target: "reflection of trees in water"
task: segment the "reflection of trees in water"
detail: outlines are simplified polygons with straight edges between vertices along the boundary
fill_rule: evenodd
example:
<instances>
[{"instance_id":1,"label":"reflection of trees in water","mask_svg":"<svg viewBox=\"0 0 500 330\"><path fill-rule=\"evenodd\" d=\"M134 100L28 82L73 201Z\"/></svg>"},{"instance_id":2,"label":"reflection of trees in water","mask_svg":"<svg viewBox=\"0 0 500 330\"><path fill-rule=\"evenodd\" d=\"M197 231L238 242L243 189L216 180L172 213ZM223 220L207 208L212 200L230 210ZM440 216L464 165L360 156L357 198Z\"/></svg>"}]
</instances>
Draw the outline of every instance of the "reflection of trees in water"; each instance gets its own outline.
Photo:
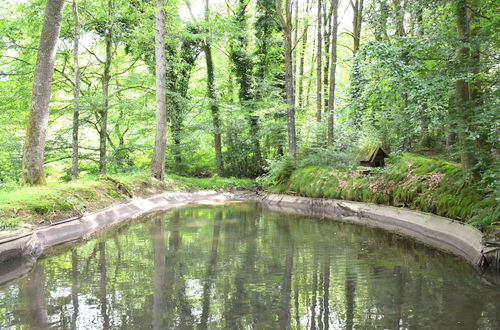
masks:
<instances>
[{"instance_id":1,"label":"reflection of trees in water","mask_svg":"<svg viewBox=\"0 0 500 330\"><path fill-rule=\"evenodd\" d=\"M50 320L58 327L75 328L90 317L102 328L141 328L151 326L155 328L276 328L305 327L313 329L346 328L428 328L435 325L441 328L493 328L500 323L494 295L484 290L473 273L469 273L454 260L407 240L361 227L318 222L258 211L243 205L236 207L200 207L178 210L136 226L120 229L121 235L91 241L77 249L39 263L28 277L20 281L21 306L10 309L25 311L8 314L10 319L34 328L44 328ZM18 293L14 290L8 290L14 301ZM0 322L4 322L5 316L0 315Z\"/></svg>"},{"instance_id":2,"label":"reflection of trees in water","mask_svg":"<svg viewBox=\"0 0 500 330\"><path fill-rule=\"evenodd\" d=\"M73 311L71 319L71 328L76 329L77 322L79 311L79 301L78 297L79 289L79 283L78 278L79 280L78 261L78 253L76 249L72 249L71 254L71 260L72 264L71 271L71 281L72 279L71 288L71 295L72 301Z\"/></svg>"},{"instance_id":3,"label":"reflection of trees in water","mask_svg":"<svg viewBox=\"0 0 500 330\"><path fill-rule=\"evenodd\" d=\"M165 236L163 222L160 218L153 220L150 230L153 249L154 276L153 279L153 300L152 323L153 329L163 329L165 326L165 321L163 313L166 308L165 282L166 268L166 260L165 262L166 255Z\"/></svg>"},{"instance_id":4,"label":"reflection of trees in water","mask_svg":"<svg viewBox=\"0 0 500 330\"><path fill-rule=\"evenodd\" d=\"M218 211L214 219L211 248L210 253L210 258L207 267L206 274L204 280L202 300L202 313L198 327L198 328L202 329L206 329L210 313L211 288L215 279L216 273L216 268L219 242L220 238L220 230L222 218L222 211Z\"/></svg>"},{"instance_id":5,"label":"reflection of trees in water","mask_svg":"<svg viewBox=\"0 0 500 330\"><path fill-rule=\"evenodd\" d=\"M23 293L25 304L27 318L26 323L29 329L44 329L48 327L48 318L47 301L44 290L45 286L45 282L44 265L39 263L34 268L30 274L24 282Z\"/></svg>"},{"instance_id":6,"label":"reflection of trees in water","mask_svg":"<svg viewBox=\"0 0 500 330\"><path fill-rule=\"evenodd\" d=\"M108 313L108 308L107 285L107 274L106 251L106 242L98 242L99 252L99 263L98 267L99 271L99 293L100 309L102 320L102 329L110 329L110 321Z\"/></svg>"}]
</instances>

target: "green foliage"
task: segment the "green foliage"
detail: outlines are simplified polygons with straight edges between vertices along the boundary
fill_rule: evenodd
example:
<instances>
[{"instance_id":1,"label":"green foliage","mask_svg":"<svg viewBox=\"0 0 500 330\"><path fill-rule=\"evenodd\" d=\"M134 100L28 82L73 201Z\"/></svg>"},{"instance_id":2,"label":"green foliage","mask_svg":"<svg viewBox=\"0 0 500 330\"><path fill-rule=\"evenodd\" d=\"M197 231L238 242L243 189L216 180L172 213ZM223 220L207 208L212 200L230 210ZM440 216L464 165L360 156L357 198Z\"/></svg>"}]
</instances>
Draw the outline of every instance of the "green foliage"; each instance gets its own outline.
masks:
<instances>
[{"instance_id":1,"label":"green foliage","mask_svg":"<svg viewBox=\"0 0 500 330\"><path fill-rule=\"evenodd\" d=\"M0 217L0 229L5 229L14 228L21 222L21 218L17 217L8 217L10 218L4 217Z\"/></svg>"},{"instance_id":2,"label":"green foliage","mask_svg":"<svg viewBox=\"0 0 500 330\"><path fill-rule=\"evenodd\" d=\"M258 178L257 181L260 184L266 187L270 187L279 186L287 182L293 172L296 168L296 161L288 156L284 156L283 158L276 160L271 160L269 163L268 172L264 175Z\"/></svg>"},{"instance_id":3,"label":"green foliage","mask_svg":"<svg viewBox=\"0 0 500 330\"><path fill-rule=\"evenodd\" d=\"M484 193L479 185L468 182L464 180L460 166L446 161L409 153L391 157L386 167L381 169L373 169L368 176L357 170L340 169L325 165L301 167L295 170L288 179L279 181L266 180L261 181L268 189L273 190L276 185L283 191L290 191L305 196L343 199L406 207L472 223L484 228L498 220L499 210L497 201L492 193Z\"/></svg>"},{"instance_id":4,"label":"green foliage","mask_svg":"<svg viewBox=\"0 0 500 330\"><path fill-rule=\"evenodd\" d=\"M231 178L225 178L214 176L207 178L200 178L184 177L176 175L167 175L164 182L152 179L149 172L138 172L126 173L94 178L90 177L67 183L50 184L42 187L12 187L7 190L0 190L0 219L6 219L4 223L12 223L13 227L31 219L36 222L51 219L58 219L80 214L84 211L97 210L114 203L124 202L135 196L145 196L160 193L166 191L187 191L208 189L223 190L255 190L255 181L249 179Z\"/></svg>"},{"instance_id":5,"label":"green foliage","mask_svg":"<svg viewBox=\"0 0 500 330\"><path fill-rule=\"evenodd\" d=\"M200 178L184 177L175 175L171 175L172 179L181 184L184 184L187 189L204 190L204 189L225 190L251 190L255 189L255 182L250 179L244 179L231 177L227 178L215 175L211 177L207 178Z\"/></svg>"}]
</instances>

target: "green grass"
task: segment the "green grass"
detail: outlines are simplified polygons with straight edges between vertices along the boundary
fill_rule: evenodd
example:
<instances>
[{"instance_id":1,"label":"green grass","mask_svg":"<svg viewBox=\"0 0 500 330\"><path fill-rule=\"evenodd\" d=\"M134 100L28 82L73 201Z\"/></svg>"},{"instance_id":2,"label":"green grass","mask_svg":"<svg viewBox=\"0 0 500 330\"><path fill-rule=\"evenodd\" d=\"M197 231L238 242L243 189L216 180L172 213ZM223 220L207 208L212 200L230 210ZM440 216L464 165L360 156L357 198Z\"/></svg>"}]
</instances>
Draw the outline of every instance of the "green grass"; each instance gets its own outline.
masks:
<instances>
[{"instance_id":1,"label":"green grass","mask_svg":"<svg viewBox=\"0 0 500 330\"><path fill-rule=\"evenodd\" d=\"M0 219L0 229L5 229L14 228L21 222L21 218L15 217L7 218L3 217L1 218Z\"/></svg>"},{"instance_id":2,"label":"green grass","mask_svg":"<svg viewBox=\"0 0 500 330\"><path fill-rule=\"evenodd\" d=\"M485 194L479 186L466 182L463 178L461 169L459 165L445 161L414 154L408 153L389 159L388 165L382 169L375 169L367 176L356 170L341 170L326 166L309 166L297 169L293 172L287 182L279 185L266 187L269 191L284 193L292 193L310 197L332 198L408 207L412 209L428 212L474 224L482 228L493 226L500 217L500 206L492 194Z\"/></svg>"},{"instance_id":3,"label":"green grass","mask_svg":"<svg viewBox=\"0 0 500 330\"><path fill-rule=\"evenodd\" d=\"M39 223L46 219L60 218L81 213L81 212L95 210L117 202L123 202L134 196L146 196L165 191L187 191L208 189L221 190L255 189L255 181L248 179L224 178L215 176L210 178L191 178L168 174L163 182L151 178L146 171L120 174L98 178L86 178L66 183L54 183L44 186L32 187L20 186L5 190L0 190L0 227L7 228L16 227L23 222L30 223Z\"/></svg>"}]
</instances>

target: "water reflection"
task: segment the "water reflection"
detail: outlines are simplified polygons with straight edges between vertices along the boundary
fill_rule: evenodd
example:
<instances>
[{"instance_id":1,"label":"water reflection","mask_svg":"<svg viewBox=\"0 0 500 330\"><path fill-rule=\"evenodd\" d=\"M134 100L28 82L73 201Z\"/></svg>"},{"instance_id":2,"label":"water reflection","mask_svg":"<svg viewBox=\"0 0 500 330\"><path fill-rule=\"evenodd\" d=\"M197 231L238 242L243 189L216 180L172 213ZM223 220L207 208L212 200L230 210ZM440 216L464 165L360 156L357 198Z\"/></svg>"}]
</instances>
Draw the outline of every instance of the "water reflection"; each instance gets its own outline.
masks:
<instances>
[{"instance_id":1,"label":"water reflection","mask_svg":"<svg viewBox=\"0 0 500 330\"><path fill-rule=\"evenodd\" d=\"M471 268L461 261L383 231L332 222L286 216L261 210L252 203L231 206L185 208L127 227L123 227L78 247L40 261L27 277L0 290L0 329L15 326L36 329L51 327L74 329L95 328L103 329L240 328L270 329L274 328L329 329L403 328L416 329L491 329L500 327L499 289L487 286Z\"/></svg>"}]
</instances>

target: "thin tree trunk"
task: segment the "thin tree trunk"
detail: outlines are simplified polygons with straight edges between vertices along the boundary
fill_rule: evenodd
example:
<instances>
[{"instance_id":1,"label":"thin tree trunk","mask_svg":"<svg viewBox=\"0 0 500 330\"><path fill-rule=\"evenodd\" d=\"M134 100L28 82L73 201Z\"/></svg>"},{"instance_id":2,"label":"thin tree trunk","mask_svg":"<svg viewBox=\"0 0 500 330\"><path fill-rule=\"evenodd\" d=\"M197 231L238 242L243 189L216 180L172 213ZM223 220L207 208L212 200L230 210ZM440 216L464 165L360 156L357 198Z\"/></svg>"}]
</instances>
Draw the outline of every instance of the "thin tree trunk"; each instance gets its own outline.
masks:
<instances>
[{"instance_id":1,"label":"thin tree trunk","mask_svg":"<svg viewBox=\"0 0 500 330\"><path fill-rule=\"evenodd\" d=\"M277 11L280 24L284 33L284 44L285 66L285 80L286 100L288 108L287 113L288 118L287 123L288 138L289 154L291 157L295 157L297 148L295 124L295 105L294 82L293 73L292 50L292 17L291 0L286 0L285 5L285 17L283 17L282 6L281 0L276 0Z\"/></svg>"},{"instance_id":2,"label":"thin tree trunk","mask_svg":"<svg viewBox=\"0 0 500 330\"><path fill-rule=\"evenodd\" d=\"M316 112L317 112L316 116L317 122L321 122L322 116L322 69L323 71L322 62L322 28L323 30L322 21L322 0L318 0L317 23L317 56L316 61L317 59L316 76Z\"/></svg>"},{"instance_id":3,"label":"thin tree trunk","mask_svg":"<svg viewBox=\"0 0 500 330\"><path fill-rule=\"evenodd\" d=\"M45 15L41 34L32 90L32 96L27 130L24 145L22 170L23 168L23 182L29 185L38 185L45 184L44 157L51 91L52 81L57 44L61 26L63 9L65 0L47 0L45 11Z\"/></svg>"},{"instance_id":4,"label":"thin tree trunk","mask_svg":"<svg viewBox=\"0 0 500 330\"><path fill-rule=\"evenodd\" d=\"M310 0L307 0L306 7L304 26L302 41L300 56L299 63L299 70L297 79L298 81L298 87L299 107L304 107L304 91L303 84L304 76L305 56L305 52L307 47L308 31L309 27L308 25L309 15L309 11L310 7L309 6Z\"/></svg>"},{"instance_id":5,"label":"thin tree trunk","mask_svg":"<svg viewBox=\"0 0 500 330\"><path fill-rule=\"evenodd\" d=\"M165 17L164 0L157 0L156 6L155 27L156 25L155 40L155 57L156 79L156 129L155 142L151 167L151 172L152 176L159 180L164 180L165 163L167 124L166 95L166 57L165 42L164 38L165 34Z\"/></svg>"},{"instance_id":6,"label":"thin tree trunk","mask_svg":"<svg viewBox=\"0 0 500 330\"><path fill-rule=\"evenodd\" d=\"M299 24L298 23L299 12L298 7L299 0L294 0L295 13L294 18L295 27L293 37L293 68L294 78L297 79L297 60L298 62L297 53L298 31Z\"/></svg>"},{"instance_id":7,"label":"thin tree trunk","mask_svg":"<svg viewBox=\"0 0 500 330\"><path fill-rule=\"evenodd\" d=\"M204 46L204 50L205 54L207 70L207 95L209 100L212 117L213 129L214 143L216 162L216 168L218 174L222 174L223 170L222 149L221 134L218 102L215 90L215 82L214 67L211 50L211 44L207 41Z\"/></svg>"},{"instance_id":8,"label":"thin tree trunk","mask_svg":"<svg viewBox=\"0 0 500 330\"><path fill-rule=\"evenodd\" d=\"M327 139L328 145L333 145L334 139L334 125L335 103L335 99L336 79L335 79L337 59L337 45L338 23L338 8L339 0L332 0L333 20L332 25L332 29L331 54L330 81L329 89L328 110L328 126Z\"/></svg>"},{"instance_id":9,"label":"thin tree trunk","mask_svg":"<svg viewBox=\"0 0 500 330\"><path fill-rule=\"evenodd\" d=\"M359 50L361 32L362 24L363 4L364 0L354 0L354 2L351 0L351 5L353 9L353 52L354 54Z\"/></svg>"},{"instance_id":10,"label":"thin tree trunk","mask_svg":"<svg viewBox=\"0 0 500 330\"><path fill-rule=\"evenodd\" d=\"M324 26L324 47L325 61L323 71L323 106L324 112L328 117L328 105L329 97L328 99L329 89L329 82L330 52L331 37L332 25L333 7L331 5L328 12L327 0L324 3L324 10L323 14L324 20L323 24Z\"/></svg>"},{"instance_id":11,"label":"thin tree trunk","mask_svg":"<svg viewBox=\"0 0 500 330\"><path fill-rule=\"evenodd\" d=\"M476 163L476 158L474 154L474 142L469 136L468 130L471 128L470 123L472 115L469 103L470 102L469 85L466 79L461 78L456 81L455 86L457 101L458 118L459 122L460 130L458 135L462 145L461 148L461 161L464 174L467 175ZM468 45L470 42L470 35L469 24L467 14L467 0L457 0L456 8L457 28L457 35L461 44L457 50L457 55L459 63L465 68L469 68L470 56L470 49Z\"/></svg>"},{"instance_id":12,"label":"thin tree trunk","mask_svg":"<svg viewBox=\"0 0 500 330\"><path fill-rule=\"evenodd\" d=\"M112 10L112 0L108 0L108 19L105 35L105 41L106 57L104 65L103 80L103 102L100 117L100 126L99 135L100 139L99 152L99 171L101 175L105 175L107 170L107 152L106 148L107 134L108 111L109 105L109 85L111 78L110 72L112 61L112 33L113 33L111 24Z\"/></svg>"},{"instance_id":13,"label":"thin tree trunk","mask_svg":"<svg viewBox=\"0 0 500 330\"><path fill-rule=\"evenodd\" d=\"M306 106L310 106L310 97L312 85L314 70L314 64L316 60L316 53L315 55L316 49L316 39L313 33L313 41L312 48L311 63L309 73L309 75L306 92L306 103L305 101Z\"/></svg>"},{"instance_id":14,"label":"thin tree trunk","mask_svg":"<svg viewBox=\"0 0 500 330\"><path fill-rule=\"evenodd\" d=\"M78 176L79 148L79 115L80 107L79 103L80 89L80 70L78 58L79 54L79 47L80 25L79 17L77 0L72 0L72 7L74 19L74 42L73 46L74 68L75 73L74 92L74 106L73 119L72 142L72 180L76 180Z\"/></svg>"}]
</instances>

